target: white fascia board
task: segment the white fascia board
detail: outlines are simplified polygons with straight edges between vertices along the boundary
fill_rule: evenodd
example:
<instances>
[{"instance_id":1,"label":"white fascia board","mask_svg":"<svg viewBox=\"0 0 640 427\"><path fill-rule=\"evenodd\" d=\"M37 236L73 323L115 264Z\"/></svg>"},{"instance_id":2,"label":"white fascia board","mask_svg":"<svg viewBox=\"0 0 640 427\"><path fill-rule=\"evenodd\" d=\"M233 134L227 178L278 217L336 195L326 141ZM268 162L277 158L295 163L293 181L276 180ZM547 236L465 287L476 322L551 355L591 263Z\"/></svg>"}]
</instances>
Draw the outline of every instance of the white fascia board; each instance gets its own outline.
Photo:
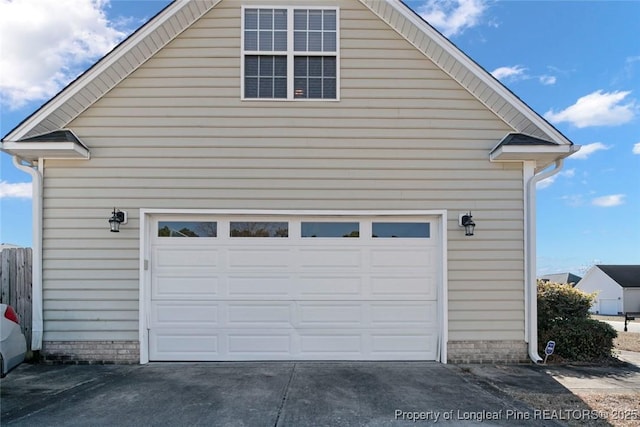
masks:
<instances>
[{"instance_id":1,"label":"white fascia board","mask_svg":"<svg viewBox=\"0 0 640 427\"><path fill-rule=\"evenodd\" d=\"M47 159L90 159L90 150L78 142L16 142L8 141L0 144L0 150L12 155L28 161L36 161L40 158Z\"/></svg>"},{"instance_id":2,"label":"white fascia board","mask_svg":"<svg viewBox=\"0 0 640 427\"><path fill-rule=\"evenodd\" d=\"M490 154L490 161L495 162L510 162L533 161L539 163L549 163L559 159L565 158L578 151L581 146L571 145L503 145L493 150Z\"/></svg>"},{"instance_id":3,"label":"white fascia board","mask_svg":"<svg viewBox=\"0 0 640 427\"><path fill-rule=\"evenodd\" d=\"M387 4L391 6L404 16L407 20L411 22L419 28L437 44L474 75L521 113L553 139L553 141L563 145L572 145L571 141L567 139L564 135L532 109L512 92L490 74L490 73L480 66L458 48L449 40L431 26L418 17L409 7L399 0L387 0ZM461 84L456 77L447 70L441 67L443 71ZM491 109L483 100L475 97L484 105ZM366 0L360 0L363 4L367 5ZM376 13L381 18L386 21L384 18ZM410 39L409 42L415 45ZM399 33L401 29L396 29Z\"/></svg>"}]
</instances>

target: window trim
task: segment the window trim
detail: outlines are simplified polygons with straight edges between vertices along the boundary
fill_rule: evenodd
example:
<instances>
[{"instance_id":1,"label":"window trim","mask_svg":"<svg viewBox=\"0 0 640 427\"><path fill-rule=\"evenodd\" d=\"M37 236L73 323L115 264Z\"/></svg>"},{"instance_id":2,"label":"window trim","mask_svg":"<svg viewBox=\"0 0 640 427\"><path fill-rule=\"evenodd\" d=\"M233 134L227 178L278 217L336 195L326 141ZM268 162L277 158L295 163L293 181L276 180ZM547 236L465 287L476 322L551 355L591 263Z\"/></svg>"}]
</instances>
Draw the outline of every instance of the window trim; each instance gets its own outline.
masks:
<instances>
[{"instance_id":1,"label":"window trim","mask_svg":"<svg viewBox=\"0 0 640 427\"><path fill-rule=\"evenodd\" d=\"M258 5L243 5L241 8L241 46L240 69L241 73L240 78L240 97L241 101L275 102L336 102L340 100L340 8L329 6L310 6ZM287 57L287 98L249 98L245 97L245 56L248 55L279 55ZM245 50L245 9L282 9L287 10L287 51L262 51L258 52ZM294 49L294 14L295 10L331 10L336 12L336 48L335 52L296 52ZM331 99L315 98L296 98L294 92L294 58L297 56L303 57L318 56L335 56L336 60L336 97Z\"/></svg>"}]
</instances>

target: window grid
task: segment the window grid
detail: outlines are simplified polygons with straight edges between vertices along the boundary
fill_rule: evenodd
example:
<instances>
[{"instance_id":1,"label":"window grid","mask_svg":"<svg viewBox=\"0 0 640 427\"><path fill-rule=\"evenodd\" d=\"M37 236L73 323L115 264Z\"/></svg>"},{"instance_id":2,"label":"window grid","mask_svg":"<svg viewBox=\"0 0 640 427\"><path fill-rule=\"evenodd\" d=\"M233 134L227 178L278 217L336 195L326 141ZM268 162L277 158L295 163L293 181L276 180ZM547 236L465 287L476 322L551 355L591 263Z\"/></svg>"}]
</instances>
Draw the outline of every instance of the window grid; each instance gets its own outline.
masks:
<instances>
[{"instance_id":1,"label":"window grid","mask_svg":"<svg viewBox=\"0 0 640 427\"><path fill-rule=\"evenodd\" d=\"M334 57L314 56L296 56L294 60L294 97L299 98L326 99L334 99L336 94L336 66Z\"/></svg>"},{"instance_id":2,"label":"window grid","mask_svg":"<svg viewBox=\"0 0 640 427\"><path fill-rule=\"evenodd\" d=\"M339 27L339 10L335 8L311 7L286 7L267 9L252 7L243 8L242 48L242 99L255 100L339 100L339 57L338 53ZM270 76L246 73L253 70L249 62L256 62L252 57L268 55L274 58L281 56L286 57L286 73L274 74ZM286 47L281 43L276 41L278 31L286 31L287 38ZM304 74L298 74L304 69L300 64L296 71L295 62L305 62ZM282 80L286 80L286 96L283 96ZM296 37L305 42L304 51L300 40L296 50ZM271 32L261 38L267 42L262 42L258 32ZM286 16L286 30L283 24L282 16Z\"/></svg>"},{"instance_id":3,"label":"window grid","mask_svg":"<svg viewBox=\"0 0 640 427\"><path fill-rule=\"evenodd\" d=\"M336 53L336 47L337 25L335 10L296 9L294 12L294 23L293 27L294 35L294 52L319 52Z\"/></svg>"},{"instance_id":4,"label":"window grid","mask_svg":"<svg viewBox=\"0 0 640 427\"><path fill-rule=\"evenodd\" d=\"M286 52L287 48L287 17L288 11L285 9L246 9L244 19L244 50L249 51L271 52L269 51Z\"/></svg>"}]
</instances>

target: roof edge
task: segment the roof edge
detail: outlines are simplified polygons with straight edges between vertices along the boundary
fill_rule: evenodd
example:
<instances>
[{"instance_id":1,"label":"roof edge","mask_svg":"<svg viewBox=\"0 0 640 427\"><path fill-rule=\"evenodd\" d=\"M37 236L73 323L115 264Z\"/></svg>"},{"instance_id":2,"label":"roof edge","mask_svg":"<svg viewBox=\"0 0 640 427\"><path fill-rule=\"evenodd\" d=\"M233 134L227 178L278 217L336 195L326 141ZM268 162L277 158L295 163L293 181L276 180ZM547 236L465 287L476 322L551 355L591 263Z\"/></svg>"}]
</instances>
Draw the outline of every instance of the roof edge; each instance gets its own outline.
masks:
<instances>
[{"instance_id":1,"label":"roof edge","mask_svg":"<svg viewBox=\"0 0 640 427\"><path fill-rule=\"evenodd\" d=\"M194 22L218 4L222 0L174 0L148 22L133 33L67 86L7 134L2 140L17 141L35 131L57 130L64 127L134 71L143 63L186 29ZM446 65L453 62L458 63L480 82L528 121L530 126L560 145L572 145L571 141L494 77L404 3L400 0L359 0L359 1L439 67L493 113L516 131L524 131L518 128L517 123L512 123L500 113L501 108L492 106L464 82L464 78L455 75ZM57 112L71 99L80 97L89 84L106 72L126 55L130 53L148 37L154 36L165 23L175 17L179 20L178 28L159 43L154 40L153 48L146 47L138 62L129 66L123 73L119 73L109 84L103 85L98 94L94 94L71 113L66 112L66 117L56 116ZM423 49L410 36L417 31L425 35L448 56L443 64L430 56L427 49ZM391 18L383 16L384 10L396 12L402 19L394 24Z\"/></svg>"},{"instance_id":2,"label":"roof edge","mask_svg":"<svg viewBox=\"0 0 640 427\"><path fill-rule=\"evenodd\" d=\"M46 159L90 159L90 150L75 134L72 130L66 129L61 130L69 135L63 140L56 136L52 136L62 131L56 131L18 141L4 141L0 142L0 151L4 152L10 155L15 156L28 161L35 161L41 158ZM50 133L53 138L46 138Z\"/></svg>"},{"instance_id":3,"label":"roof edge","mask_svg":"<svg viewBox=\"0 0 640 427\"><path fill-rule=\"evenodd\" d=\"M174 0L143 25L122 41L79 76L64 87L55 95L3 137L0 141L17 141L23 138L65 103L83 89L92 81L137 46L139 42L149 36L166 22L183 9L191 4L193 0ZM112 82L109 88L87 104L73 117L67 121L67 124L92 105L96 100L101 98L105 93L123 80L132 72L140 66L136 64L116 81ZM145 58L142 62L146 61L149 57L162 48L189 26L185 25L180 30L166 40L162 45L156 46L156 50ZM222 0L212 0L211 5L204 10L199 16L205 13Z\"/></svg>"},{"instance_id":4,"label":"roof edge","mask_svg":"<svg viewBox=\"0 0 640 427\"><path fill-rule=\"evenodd\" d=\"M426 34L444 50L490 88L529 120L558 144L573 145L572 141L539 114L530 107L521 99L453 43L401 0L386 0L384 3L392 7ZM472 91L458 78L446 69L403 33L402 29L395 26L368 4L366 0L358 0L401 35L426 56L439 66L443 71L456 81L491 111L508 124L512 126L506 119L480 98Z\"/></svg>"},{"instance_id":5,"label":"roof edge","mask_svg":"<svg viewBox=\"0 0 640 427\"><path fill-rule=\"evenodd\" d=\"M623 288L640 288L640 264L626 264L622 265L598 264L593 267L596 268L616 283Z\"/></svg>"},{"instance_id":6,"label":"roof edge","mask_svg":"<svg viewBox=\"0 0 640 427\"><path fill-rule=\"evenodd\" d=\"M82 144L74 142L55 142L51 143L39 142L23 142L19 143L13 142L3 142L0 147L1 151L28 161L35 161L39 159L82 159L86 160L90 159L90 151Z\"/></svg>"},{"instance_id":7,"label":"roof edge","mask_svg":"<svg viewBox=\"0 0 640 427\"><path fill-rule=\"evenodd\" d=\"M536 163L536 169L543 169L554 162L570 156L579 150L582 147L572 144L558 144L527 135L518 133L509 133L490 151L489 158L491 162L515 162L532 161Z\"/></svg>"}]
</instances>

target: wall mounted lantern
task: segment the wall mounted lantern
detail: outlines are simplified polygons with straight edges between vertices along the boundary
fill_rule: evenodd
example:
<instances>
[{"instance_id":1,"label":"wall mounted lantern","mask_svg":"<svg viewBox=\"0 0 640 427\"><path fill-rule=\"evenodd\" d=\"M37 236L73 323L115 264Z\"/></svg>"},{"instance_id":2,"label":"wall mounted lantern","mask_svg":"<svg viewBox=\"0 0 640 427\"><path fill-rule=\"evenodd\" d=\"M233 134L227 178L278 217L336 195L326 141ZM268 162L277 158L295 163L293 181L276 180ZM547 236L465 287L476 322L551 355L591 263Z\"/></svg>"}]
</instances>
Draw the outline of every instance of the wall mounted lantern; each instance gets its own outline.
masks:
<instances>
[{"instance_id":1,"label":"wall mounted lantern","mask_svg":"<svg viewBox=\"0 0 640 427\"><path fill-rule=\"evenodd\" d=\"M121 224L127 224L127 212L118 210L114 207L111 218L109 219L110 229L111 232L119 232L119 228Z\"/></svg>"},{"instance_id":2,"label":"wall mounted lantern","mask_svg":"<svg viewBox=\"0 0 640 427\"><path fill-rule=\"evenodd\" d=\"M466 213L464 213L459 215L459 224L457 224L461 227L464 227L465 231L465 236L473 236L474 234L475 225L476 225L472 218L473 218L470 211Z\"/></svg>"}]
</instances>

